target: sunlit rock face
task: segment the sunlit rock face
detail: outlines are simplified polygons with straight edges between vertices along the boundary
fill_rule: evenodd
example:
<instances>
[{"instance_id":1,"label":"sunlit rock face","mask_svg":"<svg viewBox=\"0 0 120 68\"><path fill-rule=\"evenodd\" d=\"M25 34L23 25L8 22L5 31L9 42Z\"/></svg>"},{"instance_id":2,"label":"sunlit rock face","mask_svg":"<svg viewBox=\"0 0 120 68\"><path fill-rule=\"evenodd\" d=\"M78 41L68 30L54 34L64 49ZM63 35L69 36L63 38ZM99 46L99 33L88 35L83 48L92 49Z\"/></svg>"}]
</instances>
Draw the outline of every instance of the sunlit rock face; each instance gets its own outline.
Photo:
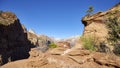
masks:
<instances>
[{"instance_id":1,"label":"sunlit rock face","mask_svg":"<svg viewBox=\"0 0 120 68\"><path fill-rule=\"evenodd\" d=\"M82 18L82 22L84 25L85 26L83 34L84 36L88 36L91 35L95 37L99 42L97 43L102 42L104 41L105 43L108 37L108 30L105 24L108 22L104 21L108 18L109 18L109 15L112 14L118 17L119 19L120 17L120 4L118 4L116 5L112 8L104 12L99 12L88 17L89 16L86 16Z\"/></svg>"}]
</instances>

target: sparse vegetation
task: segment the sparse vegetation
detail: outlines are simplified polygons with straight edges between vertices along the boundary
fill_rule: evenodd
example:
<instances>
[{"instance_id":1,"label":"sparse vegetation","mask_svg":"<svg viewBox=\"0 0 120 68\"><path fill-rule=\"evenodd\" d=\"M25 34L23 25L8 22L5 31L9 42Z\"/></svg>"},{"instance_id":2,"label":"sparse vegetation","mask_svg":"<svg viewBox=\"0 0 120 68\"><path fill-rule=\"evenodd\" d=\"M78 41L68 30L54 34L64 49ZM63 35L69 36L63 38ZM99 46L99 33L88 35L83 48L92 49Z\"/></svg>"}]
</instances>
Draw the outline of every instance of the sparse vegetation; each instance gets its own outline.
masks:
<instances>
[{"instance_id":1,"label":"sparse vegetation","mask_svg":"<svg viewBox=\"0 0 120 68\"><path fill-rule=\"evenodd\" d=\"M81 38L84 48L92 51L96 51L95 42L93 37L92 36L88 36L86 37L87 36L82 36Z\"/></svg>"},{"instance_id":2,"label":"sparse vegetation","mask_svg":"<svg viewBox=\"0 0 120 68\"><path fill-rule=\"evenodd\" d=\"M50 48L56 48L58 46L54 43L52 43L48 45Z\"/></svg>"},{"instance_id":3,"label":"sparse vegetation","mask_svg":"<svg viewBox=\"0 0 120 68\"><path fill-rule=\"evenodd\" d=\"M120 29L120 25L118 21L117 17L113 18L109 18L107 21L106 25L109 30L108 35L109 33L109 38L108 39L111 44L114 45L120 40L120 35L119 37Z\"/></svg>"},{"instance_id":4,"label":"sparse vegetation","mask_svg":"<svg viewBox=\"0 0 120 68\"><path fill-rule=\"evenodd\" d=\"M118 18L119 17L117 17L112 14L110 14L109 19L108 17L106 25L109 30L108 32L109 38L108 39L109 45L110 45L114 46L114 48L113 52L116 54L120 54L120 44L118 43L120 40L120 22Z\"/></svg>"}]
</instances>

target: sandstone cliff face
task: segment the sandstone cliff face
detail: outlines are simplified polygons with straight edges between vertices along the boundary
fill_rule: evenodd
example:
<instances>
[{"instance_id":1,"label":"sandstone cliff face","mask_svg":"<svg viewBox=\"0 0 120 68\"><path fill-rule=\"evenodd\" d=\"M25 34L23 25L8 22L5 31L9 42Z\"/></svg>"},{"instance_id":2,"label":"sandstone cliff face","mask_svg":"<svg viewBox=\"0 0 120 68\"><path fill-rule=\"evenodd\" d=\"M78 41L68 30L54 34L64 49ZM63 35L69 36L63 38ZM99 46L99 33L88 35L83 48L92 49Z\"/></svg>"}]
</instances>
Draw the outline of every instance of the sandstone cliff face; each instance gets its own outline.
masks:
<instances>
[{"instance_id":1,"label":"sandstone cliff face","mask_svg":"<svg viewBox=\"0 0 120 68\"><path fill-rule=\"evenodd\" d=\"M93 14L93 15L88 17L88 16L83 17L82 22L84 25L85 26L83 35L86 36L91 35L97 38L96 39L96 40L102 42L104 41L105 43L108 37L108 29L106 27L105 23L107 23L105 20L109 17L109 13L110 15L111 13L116 16L120 19L120 4L117 4L117 5L107 11L103 12L99 12L95 14Z\"/></svg>"},{"instance_id":2,"label":"sandstone cliff face","mask_svg":"<svg viewBox=\"0 0 120 68\"><path fill-rule=\"evenodd\" d=\"M4 64L8 62L17 60L22 59L28 58L29 57L29 53L28 53L31 47L29 42L27 38L27 33L26 28L22 25L21 25L19 20L16 16L16 15L10 12L4 12L0 13L0 65Z\"/></svg>"}]
</instances>

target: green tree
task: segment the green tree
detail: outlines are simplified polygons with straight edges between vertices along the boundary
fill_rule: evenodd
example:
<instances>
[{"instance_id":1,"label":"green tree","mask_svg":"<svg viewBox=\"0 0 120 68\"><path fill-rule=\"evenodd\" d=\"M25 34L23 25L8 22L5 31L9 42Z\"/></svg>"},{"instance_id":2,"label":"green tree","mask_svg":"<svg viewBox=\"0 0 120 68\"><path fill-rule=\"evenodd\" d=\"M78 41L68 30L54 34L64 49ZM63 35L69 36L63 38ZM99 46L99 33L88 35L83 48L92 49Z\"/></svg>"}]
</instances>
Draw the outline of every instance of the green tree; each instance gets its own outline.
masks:
<instances>
[{"instance_id":1,"label":"green tree","mask_svg":"<svg viewBox=\"0 0 120 68\"><path fill-rule=\"evenodd\" d=\"M86 12L89 17L92 13L93 15L94 7L93 6L89 6L88 10Z\"/></svg>"}]
</instances>

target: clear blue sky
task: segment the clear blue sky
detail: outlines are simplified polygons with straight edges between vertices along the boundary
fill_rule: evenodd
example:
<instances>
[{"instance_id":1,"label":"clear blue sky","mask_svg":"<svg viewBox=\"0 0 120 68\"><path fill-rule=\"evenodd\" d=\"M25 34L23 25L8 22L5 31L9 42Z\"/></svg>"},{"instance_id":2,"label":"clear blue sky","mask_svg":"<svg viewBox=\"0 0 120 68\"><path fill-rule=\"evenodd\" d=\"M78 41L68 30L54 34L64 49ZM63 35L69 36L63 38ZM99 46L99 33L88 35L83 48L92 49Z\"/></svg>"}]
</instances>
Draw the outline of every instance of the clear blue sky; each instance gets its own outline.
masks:
<instances>
[{"instance_id":1,"label":"clear blue sky","mask_svg":"<svg viewBox=\"0 0 120 68\"><path fill-rule=\"evenodd\" d=\"M76 35L82 35L84 27L82 23L81 22L81 18L86 15L86 13L85 11L89 8L87 7L93 5L95 10L94 12L100 11L104 11L107 10L119 2L120 2L120 0L0 0L0 10L7 11L11 11L15 13L20 20L22 24L24 24L28 30L29 29L31 28L38 34L44 34L50 36L59 38L63 38Z\"/></svg>"}]
</instances>

